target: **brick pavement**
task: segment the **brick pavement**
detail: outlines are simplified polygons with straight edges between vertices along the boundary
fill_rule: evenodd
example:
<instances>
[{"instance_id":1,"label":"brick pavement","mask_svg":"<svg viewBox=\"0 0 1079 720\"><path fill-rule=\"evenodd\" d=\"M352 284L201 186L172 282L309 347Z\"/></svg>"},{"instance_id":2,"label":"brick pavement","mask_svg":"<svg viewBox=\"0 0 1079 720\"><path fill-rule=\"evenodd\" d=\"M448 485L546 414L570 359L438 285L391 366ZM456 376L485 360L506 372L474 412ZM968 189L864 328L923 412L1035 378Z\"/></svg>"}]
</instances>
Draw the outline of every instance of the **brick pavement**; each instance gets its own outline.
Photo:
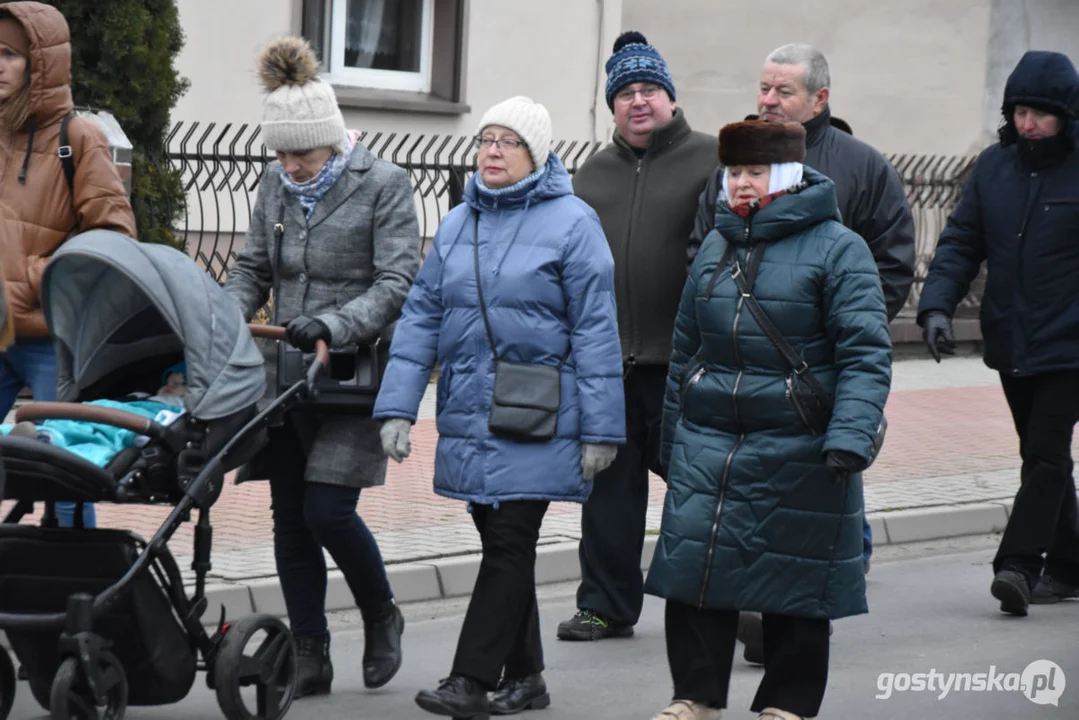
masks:
<instances>
[{"instance_id":1,"label":"brick pavement","mask_svg":"<svg viewBox=\"0 0 1079 720\"><path fill-rule=\"evenodd\" d=\"M888 440L880 457L866 477L866 501L869 512L1011 498L1017 485L1017 442L1007 407L995 375L973 358L958 358L939 366L926 361L904 361L896 364L893 390L887 409L890 424ZM413 454L402 466L391 462L387 485L363 492L360 513L377 536L387 562L415 561L478 551L480 545L462 502L441 499L430 491L436 435L429 392L413 435ZM268 486L264 481L235 485L229 484L214 507L214 576L236 580L274 575ZM131 529L150 536L170 510L165 507L99 505L99 525ZM542 543L579 538L579 506L567 504L553 504L542 529ZM649 528L658 528L664 486L658 478L652 478ZM183 526L170 546L182 559L190 552L190 525Z\"/></svg>"}]
</instances>

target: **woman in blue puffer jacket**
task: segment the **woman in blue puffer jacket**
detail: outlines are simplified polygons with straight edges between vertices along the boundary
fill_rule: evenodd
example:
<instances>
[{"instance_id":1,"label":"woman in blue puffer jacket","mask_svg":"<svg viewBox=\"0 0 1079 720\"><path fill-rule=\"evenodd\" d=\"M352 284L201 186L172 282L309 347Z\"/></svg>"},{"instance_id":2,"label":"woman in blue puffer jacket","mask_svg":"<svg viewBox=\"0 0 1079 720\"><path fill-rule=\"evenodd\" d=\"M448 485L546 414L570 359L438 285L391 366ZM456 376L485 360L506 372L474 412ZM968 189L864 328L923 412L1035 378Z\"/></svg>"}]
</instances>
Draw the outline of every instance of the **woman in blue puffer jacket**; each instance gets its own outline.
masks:
<instances>
[{"instance_id":1,"label":"woman in blue puffer jacket","mask_svg":"<svg viewBox=\"0 0 1079 720\"><path fill-rule=\"evenodd\" d=\"M665 622L668 659L674 683L674 702L657 717L663 720L716 720L726 703L739 611L763 612L764 677L751 707L762 720L795 720L817 716L827 684L829 620L867 612L862 552L862 472L874 457L891 375L891 344L880 277L866 242L839 222L834 183L805 165L805 130L798 124L747 122L727 126L720 132L719 155L725 170L724 189L716 202L715 223L692 265L676 320L664 411L661 458L668 482L660 533L645 590L667 600ZM799 359L799 375L756 320L738 276ZM830 415L796 403L806 385L805 366L835 401Z\"/></svg>"},{"instance_id":2,"label":"woman in blue puffer jacket","mask_svg":"<svg viewBox=\"0 0 1079 720\"><path fill-rule=\"evenodd\" d=\"M483 543L483 557L450 675L436 690L420 692L415 701L428 712L462 718L512 713L546 706L550 701L542 675L543 665L534 577L536 546L542 520L550 501L585 502L591 491L593 475L610 464L624 438L622 367L615 306L613 259L596 213L573 194L569 174L551 148L551 121L545 107L519 96L490 108L478 127L478 173L471 178L461 204L444 217L398 322L374 416L383 420L382 436L385 453L400 463L410 452L409 433L434 364L438 363L437 414L438 443L434 479L435 493L467 502ZM526 442L490 430L489 421L494 393L496 361L531 364L561 380L555 431L550 439Z\"/></svg>"}]
</instances>

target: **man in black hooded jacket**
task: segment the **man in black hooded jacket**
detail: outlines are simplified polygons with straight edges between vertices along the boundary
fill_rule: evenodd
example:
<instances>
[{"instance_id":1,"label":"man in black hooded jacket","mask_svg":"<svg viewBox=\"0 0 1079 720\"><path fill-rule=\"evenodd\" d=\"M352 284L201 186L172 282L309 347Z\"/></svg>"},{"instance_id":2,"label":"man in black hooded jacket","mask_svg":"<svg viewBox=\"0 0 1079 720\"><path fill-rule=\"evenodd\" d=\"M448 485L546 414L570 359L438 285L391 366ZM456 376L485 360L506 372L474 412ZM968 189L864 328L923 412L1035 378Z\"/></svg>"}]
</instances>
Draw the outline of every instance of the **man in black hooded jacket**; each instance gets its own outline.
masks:
<instances>
[{"instance_id":1,"label":"man in black hooded jacket","mask_svg":"<svg viewBox=\"0 0 1079 720\"><path fill-rule=\"evenodd\" d=\"M991 591L1007 614L1026 615L1029 603L1050 603L1079 595L1079 536L1071 444L1074 428L1079 419L1079 153L1076 148L1079 111L1079 75L1068 57L1054 52L1026 52L1005 84L1000 142L981 152L959 202L942 233L920 300L918 318L933 358L955 352L950 318L985 260L988 265L981 317L985 363L1001 373L1003 389L1020 439L1021 484L995 559Z\"/></svg>"}]
</instances>

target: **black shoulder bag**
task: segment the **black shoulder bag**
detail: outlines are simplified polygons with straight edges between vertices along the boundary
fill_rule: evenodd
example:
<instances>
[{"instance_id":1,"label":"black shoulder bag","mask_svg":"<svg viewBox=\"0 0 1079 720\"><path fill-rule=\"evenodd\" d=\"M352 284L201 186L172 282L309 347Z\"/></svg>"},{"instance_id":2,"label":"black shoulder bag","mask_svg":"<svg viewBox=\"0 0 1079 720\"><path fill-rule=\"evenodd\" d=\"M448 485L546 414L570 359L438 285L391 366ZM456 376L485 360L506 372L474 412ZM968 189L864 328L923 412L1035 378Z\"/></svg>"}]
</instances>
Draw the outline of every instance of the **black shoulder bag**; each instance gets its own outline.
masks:
<instances>
[{"instance_id":1,"label":"black shoulder bag","mask_svg":"<svg viewBox=\"0 0 1079 720\"><path fill-rule=\"evenodd\" d=\"M826 433L834 408L834 398L810 369L807 363L780 332L752 293L752 286L763 252L763 246L758 245L751 254L749 259L751 279L747 280L735 253L730 253L731 276L738 288L744 303L770 341L780 352L791 369L786 379L786 395L800 418L815 437ZM887 419L883 416L875 435L869 465L875 460L883 445L887 429Z\"/></svg>"},{"instance_id":2,"label":"black shoulder bag","mask_svg":"<svg viewBox=\"0 0 1079 720\"><path fill-rule=\"evenodd\" d=\"M388 357L380 338L376 338L372 343L330 350L330 363L317 382L315 395L301 401L296 408L320 413L365 416L372 412ZM305 354L285 342L279 342L277 361L277 395L306 377L307 365ZM278 309L280 270L284 232L285 203L282 202L274 229L275 244L274 285L274 321L278 322Z\"/></svg>"},{"instance_id":3,"label":"black shoulder bag","mask_svg":"<svg viewBox=\"0 0 1079 720\"><path fill-rule=\"evenodd\" d=\"M561 397L561 370L570 353L569 347L557 366L529 363L510 362L499 358L485 305L480 272L478 238L479 215L475 212L474 235L474 262L479 304L488 340L495 362L495 374L493 396L487 427L493 434L521 442L540 442L555 437Z\"/></svg>"}]
</instances>

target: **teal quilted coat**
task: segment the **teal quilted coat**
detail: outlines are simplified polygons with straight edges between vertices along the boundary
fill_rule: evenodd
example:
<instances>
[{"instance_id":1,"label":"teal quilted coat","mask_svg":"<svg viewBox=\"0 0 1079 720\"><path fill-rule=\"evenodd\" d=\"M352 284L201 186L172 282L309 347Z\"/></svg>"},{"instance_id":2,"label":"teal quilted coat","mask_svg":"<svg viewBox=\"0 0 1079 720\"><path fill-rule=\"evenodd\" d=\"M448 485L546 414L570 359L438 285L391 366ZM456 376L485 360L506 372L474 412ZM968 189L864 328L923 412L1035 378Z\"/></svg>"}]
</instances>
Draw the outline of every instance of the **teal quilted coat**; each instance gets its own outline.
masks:
<instances>
[{"instance_id":1,"label":"teal quilted coat","mask_svg":"<svg viewBox=\"0 0 1079 720\"><path fill-rule=\"evenodd\" d=\"M883 292L873 257L863 239L839 223L833 182L806 167L803 183L744 218L718 202L715 229L706 237L689 273L676 322L665 403L661 458L668 482L660 535L646 583L646 592L703 608L744 610L833 619L867 612L862 552L862 475L835 477L823 463L825 450L846 450L868 459L891 384L891 346ZM835 398L835 410L825 435L812 435L786 396L788 366L743 303L729 269L720 270L709 293L707 287L730 242L743 266L752 247L763 253L753 291L769 316Z\"/></svg>"}]
</instances>

